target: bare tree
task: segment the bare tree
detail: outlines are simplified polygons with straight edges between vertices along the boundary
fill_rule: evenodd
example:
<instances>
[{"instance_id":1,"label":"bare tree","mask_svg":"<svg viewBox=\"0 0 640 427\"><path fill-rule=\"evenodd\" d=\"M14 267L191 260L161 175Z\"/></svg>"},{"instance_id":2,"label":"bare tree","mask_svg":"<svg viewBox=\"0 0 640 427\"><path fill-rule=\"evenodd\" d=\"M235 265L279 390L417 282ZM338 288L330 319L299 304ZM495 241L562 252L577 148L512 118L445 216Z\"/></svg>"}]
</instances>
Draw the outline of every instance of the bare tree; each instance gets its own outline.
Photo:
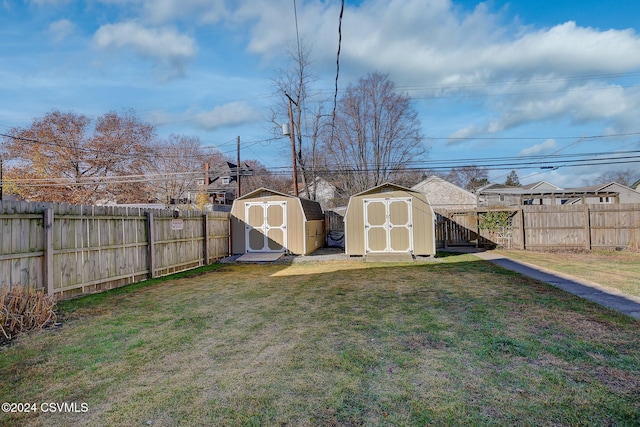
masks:
<instances>
[{"instance_id":1,"label":"bare tree","mask_svg":"<svg viewBox=\"0 0 640 427\"><path fill-rule=\"evenodd\" d=\"M262 187L285 193L290 193L291 190L292 180L288 175L286 176L270 172L263 164L255 160L246 160L245 163L251 168L253 172L251 176L245 177L242 178L243 193L247 193Z\"/></svg>"},{"instance_id":2,"label":"bare tree","mask_svg":"<svg viewBox=\"0 0 640 427\"><path fill-rule=\"evenodd\" d=\"M488 168L480 167L473 165L451 169L446 178L449 182L471 191L473 191L489 183L488 178Z\"/></svg>"},{"instance_id":3,"label":"bare tree","mask_svg":"<svg viewBox=\"0 0 640 427\"><path fill-rule=\"evenodd\" d=\"M315 200L315 185L311 185L318 176L318 172L324 167L324 158L320 149L320 133L327 124L328 115L324 111L323 101L314 101L310 93L314 79L311 70L311 48L302 41L299 46L289 48L286 53L290 61L290 66L284 69L280 69L274 83L277 92L282 102L272 110L272 122L278 126L284 122L289 123L288 111L289 103L291 103L293 128L295 139L295 155L303 187L309 189L309 198Z\"/></svg>"},{"instance_id":4,"label":"bare tree","mask_svg":"<svg viewBox=\"0 0 640 427\"><path fill-rule=\"evenodd\" d=\"M601 175L597 182L594 184L601 184L613 182L616 182L623 185L628 186L632 185L640 176L637 171L629 169L618 171L609 171Z\"/></svg>"},{"instance_id":5,"label":"bare tree","mask_svg":"<svg viewBox=\"0 0 640 427\"><path fill-rule=\"evenodd\" d=\"M333 129L325 134L325 149L331 169L336 170L336 176L344 186L345 191L350 195L391 180L398 173L406 168L407 162L417 159L426 153L423 143L423 136L416 110L412 107L410 97L396 92L394 84L387 75L375 72L363 77L355 84L349 85L338 103Z\"/></svg>"},{"instance_id":6,"label":"bare tree","mask_svg":"<svg viewBox=\"0 0 640 427\"><path fill-rule=\"evenodd\" d=\"M226 160L219 152L205 153L202 148L199 138L172 134L168 139L159 142L154 148L154 157L153 166L150 170L150 181L154 183L156 198L168 206L173 200L178 200L183 197L186 192L197 190L202 191L207 183L197 184L205 179L205 164L209 163L213 166Z\"/></svg>"},{"instance_id":7,"label":"bare tree","mask_svg":"<svg viewBox=\"0 0 640 427\"><path fill-rule=\"evenodd\" d=\"M91 119L85 115L54 110L42 117L35 119L29 127L11 129L4 143L9 162L6 179L12 181L13 191L26 200L35 201L49 201L73 203L91 203L103 198L116 199L131 199L144 198L147 189L141 182L140 176L144 173L144 164L148 156L155 131L151 125L141 122L131 110L120 114L111 112L98 118L91 136Z\"/></svg>"}]
</instances>

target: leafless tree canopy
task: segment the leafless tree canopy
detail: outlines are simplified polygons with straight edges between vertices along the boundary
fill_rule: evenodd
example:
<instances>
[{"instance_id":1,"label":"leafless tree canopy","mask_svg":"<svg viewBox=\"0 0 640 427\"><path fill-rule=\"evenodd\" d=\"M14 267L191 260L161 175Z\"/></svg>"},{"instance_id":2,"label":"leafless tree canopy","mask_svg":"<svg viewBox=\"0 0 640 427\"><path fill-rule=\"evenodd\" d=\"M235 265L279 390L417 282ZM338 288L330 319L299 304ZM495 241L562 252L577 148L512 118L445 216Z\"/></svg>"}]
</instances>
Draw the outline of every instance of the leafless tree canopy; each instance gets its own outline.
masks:
<instances>
[{"instance_id":1,"label":"leafless tree canopy","mask_svg":"<svg viewBox=\"0 0 640 427\"><path fill-rule=\"evenodd\" d=\"M9 133L11 137L4 140L8 166L5 178L9 183L10 189L28 201L52 201L72 203L92 203L105 198L119 201L144 198L148 188L138 179L124 178L143 174L150 152L151 143L154 137L154 130L152 126L142 122L130 111L122 113L109 112L95 120L95 128L91 128L92 120L85 115L54 110L42 117L35 119L28 128L13 128ZM119 179L107 180L111 176Z\"/></svg>"},{"instance_id":2,"label":"leafless tree canopy","mask_svg":"<svg viewBox=\"0 0 640 427\"><path fill-rule=\"evenodd\" d=\"M325 146L329 167L337 171L336 176L343 185L347 194L354 194L392 180L397 173L405 168L408 161L417 159L426 153L423 143L423 136L417 114L408 96L400 94L395 90L395 86L386 74L372 73L361 79L354 85L349 85L338 104L334 122L336 127L324 134Z\"/></svg>"},{"instance_id":3,"label":"leafless tree canopy","mask_svg":"<svg viewBox=\"0 0 640 427\"><path fill-rule=\"evenodd\" d=\"M277 76L273 81L276 92L282 102L272 110L272 122L279 127L283 123L289 123L288 108L291 97L293 131L295 138L295 155L301 179L302 187L307 187L310 191L309 198L315 200L315 187L307 184L313 183L324 165L324 157L320 145L319 136L323 127L327 125L328 115L325 111L323 101L311 95L314 78L311 72L311 47L302 40L299 47L289 47L286 53L290 63L289 67L278 70Z\"/></svg>"},{"instance_id":4,"label":"leafless tree canopy","mask_svg":"<svg viewBox=\"0 0 640 427\"><path fill-rule=\"evenodd\" d=\"M593 183L594 185L604 183L616 182L623 185L628 186L632 185L636 180L640 179L640 171L636 171L629 169L624 170L614 171L609 171L601 175L597 182Z\"/></svg>"},{"instance_id":5,"label":"leafless tree canopy","mask_svg":"<svg viewBox=\"0 0 640 427\"><path fill-rule=\"evenodd\" d=\"M280 175L271 172L261 163L255 160L247 160L246 163L253 171L252 175L247 177L242 177L242 193L245 194L262 187L268 188L277 191L287 194L292 192L292 177Z\"/></svg>"},{"instance_id":6,"label":"leafless tree canopy","mask_svg":"<svg viewBox=\"0 0 640 427\"><path fill-rule=\"evenodd\" d=\"M445 179L452 183L468 190L473 191L489 183L488 178L488 169L485 167L480 167L472 165L452 169Z\"/></svg>"},{"instance_id":7,"label":"leafless tree canopy","mask_svg":"<svg viewBox=\"0 0 640 427\"><path fill-rule=\"evenodd\" d=\"M179 200L187 191L197 189L199 180L205 179L205 164L209 164L212 170L225 162L226 158L218 152L206 152L202 149L200 139L196 137L171 134L166 140L162 140L154 146L154 154L150 174L150 180L153 184L155 197L159 201L168 205L174 200Z\"/></svg>"}]
</instances>

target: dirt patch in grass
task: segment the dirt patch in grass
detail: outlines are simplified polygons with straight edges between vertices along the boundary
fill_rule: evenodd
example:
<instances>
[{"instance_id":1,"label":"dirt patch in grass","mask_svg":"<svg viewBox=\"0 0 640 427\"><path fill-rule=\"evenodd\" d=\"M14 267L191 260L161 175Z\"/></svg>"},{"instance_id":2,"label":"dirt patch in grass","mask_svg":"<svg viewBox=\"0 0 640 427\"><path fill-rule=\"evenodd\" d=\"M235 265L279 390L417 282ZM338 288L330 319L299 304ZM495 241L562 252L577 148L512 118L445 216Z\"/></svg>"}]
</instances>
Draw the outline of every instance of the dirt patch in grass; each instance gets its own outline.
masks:
<instances>
[{"instance_id":1,"label":"dirt patch in grass","mask_svg":"<svg viewBox=\"0 0 640 427\"><path fill-rule=\"evenodd\" d=\"M602 366L597 368L594 373L595 378L601 383L608 387L613 393L619 393L631 395L636 395L640 394L640 378L637 374L611 367Z\"/></svg>"}]
</instances>

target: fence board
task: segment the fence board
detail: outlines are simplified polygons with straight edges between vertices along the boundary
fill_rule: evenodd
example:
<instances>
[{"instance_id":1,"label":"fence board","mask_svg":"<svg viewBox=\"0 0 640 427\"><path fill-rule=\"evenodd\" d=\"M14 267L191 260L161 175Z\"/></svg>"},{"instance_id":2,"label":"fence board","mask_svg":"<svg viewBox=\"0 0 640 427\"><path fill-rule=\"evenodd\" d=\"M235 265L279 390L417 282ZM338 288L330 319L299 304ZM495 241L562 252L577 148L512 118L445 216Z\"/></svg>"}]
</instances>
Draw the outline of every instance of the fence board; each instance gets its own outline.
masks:
<instances>
[{"instance_id":1,"label":"fence board","mask_svg":"<svg viewBox=\"0 0 640 427\"><path fill-rule=\"evenodd\" d=\"M593 205L562 205L524 206L516 212L512 218L511 227L507 234L512 248L540 250L581 250L627 248L636 249L640 248L640 204L597 204ZM472 210L461 212L438 212L438 219L436 225L436 237L440 247L456 244L475 245L477 226L472 220L474 214L477 219L487 210ZM492 233L480 227L479 245L490 245L505 244L500 239L500 233Z\"/></svg>"},{"instance_id":2,"label":"fence board","mask_svg":"<svg viewBox=\"0 0 640 427\"><path fill-rule=\"evenodd\" d=\"M0 202L0 286L27 286L39 289L46 288L47 276L52 281L51 292L63 297L102 290L141 280L151 275L149 253L150 240L160 242L153 247L153 252L159 260L153 275L163 275L202 265L228 255L229 213L218 212L204 216L199 212L185 212L182 217L185 227L181 230L171 230L172 210L152 210L157 220L149 231L147 211L137 208L104 207L16 202ZM47 258L44 214L46 208L52 208L51 257L48 276L45 260ZM205 237L203 223L206 219L209 223L210 236ZM205 241L207 242L210 255L208 260L203 259Z\"/></svg>"}]
</instances>

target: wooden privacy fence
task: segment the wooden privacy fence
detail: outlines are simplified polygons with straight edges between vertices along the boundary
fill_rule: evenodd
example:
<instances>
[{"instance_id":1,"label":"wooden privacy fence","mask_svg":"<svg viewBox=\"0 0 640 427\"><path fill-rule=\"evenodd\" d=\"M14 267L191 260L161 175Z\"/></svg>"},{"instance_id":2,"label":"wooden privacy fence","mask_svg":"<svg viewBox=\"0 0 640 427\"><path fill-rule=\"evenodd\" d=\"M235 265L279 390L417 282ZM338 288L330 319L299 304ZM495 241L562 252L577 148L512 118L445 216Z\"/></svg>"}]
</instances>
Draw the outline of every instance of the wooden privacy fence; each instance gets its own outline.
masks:
<instances>
[{"instance_id":1,"label":"wooden privacy fence","mask_svg":"<svg viewBox=\"0 0 640 427\"><path fill-rule=\"evenodd\" d=\"M442 248L458 245L493 246L498 245L515 249L546 250L584 250L625 248L640 249L640 204L580 204L578 205L561 205L523 206L518 209L501 209L513 213L508 227L490 230L484 227L482 221L483 215L490 212L500 212L500 209L487 210L441 211L437 214L436 235L438 247Z\"/></svg>"},{"instance_id":2,"label":"wooden privacy fence","mask_svg":"<svg viewBox=\"0 0 640 427\"><path fill-rule=\"evenodd\" d=\"M229 239L229 214L222 212L203 213L199 211L183 211L178 218L174 218L174 211L153 209L16 202L1 202L0 207L0 286L27 286L45 290L49 294L63 298L107 289L204 265L228 255Z\"/></svg>"}]
</instances>

